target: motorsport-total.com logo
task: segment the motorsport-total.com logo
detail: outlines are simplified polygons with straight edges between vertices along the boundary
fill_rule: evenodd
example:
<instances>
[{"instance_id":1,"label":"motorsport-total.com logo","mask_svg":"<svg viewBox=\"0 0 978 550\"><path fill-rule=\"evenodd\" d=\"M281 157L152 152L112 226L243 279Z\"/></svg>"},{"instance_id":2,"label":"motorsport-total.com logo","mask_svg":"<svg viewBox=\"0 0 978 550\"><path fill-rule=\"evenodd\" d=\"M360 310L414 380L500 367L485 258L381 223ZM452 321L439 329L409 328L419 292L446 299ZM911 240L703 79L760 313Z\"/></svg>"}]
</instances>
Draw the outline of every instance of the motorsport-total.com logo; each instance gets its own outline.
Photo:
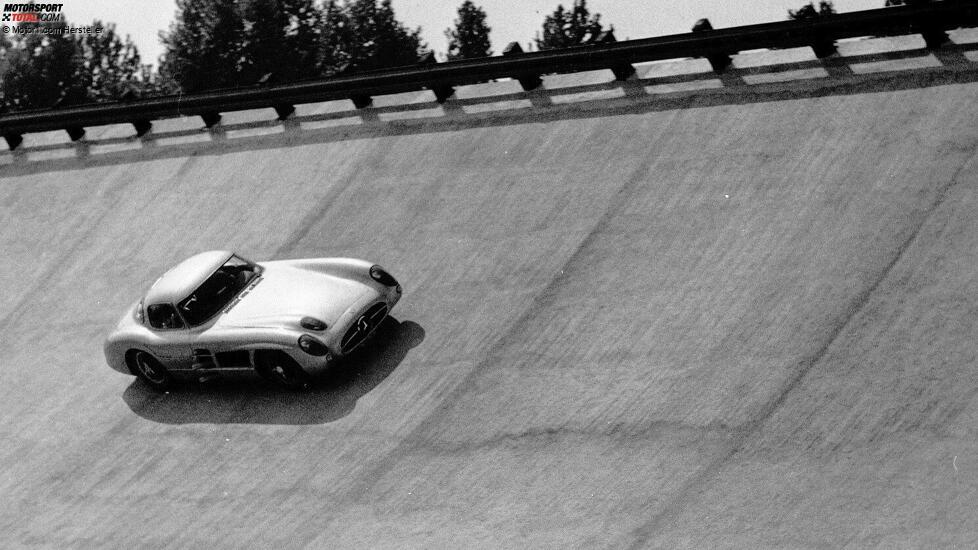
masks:
<instances>
[{"instance_id":1,"label":"motorsport-total.com logo","mask_svg":"<svg viewBox=\"0 0 978 550\"><path fill-rule=\"evenodd\" d=\"M16 4L5 3L2 15L2 22L32 23L51 22L63 22L65 19L63 12L63 4L40 4L36 3Z\"/></svg>"}]
</instances>

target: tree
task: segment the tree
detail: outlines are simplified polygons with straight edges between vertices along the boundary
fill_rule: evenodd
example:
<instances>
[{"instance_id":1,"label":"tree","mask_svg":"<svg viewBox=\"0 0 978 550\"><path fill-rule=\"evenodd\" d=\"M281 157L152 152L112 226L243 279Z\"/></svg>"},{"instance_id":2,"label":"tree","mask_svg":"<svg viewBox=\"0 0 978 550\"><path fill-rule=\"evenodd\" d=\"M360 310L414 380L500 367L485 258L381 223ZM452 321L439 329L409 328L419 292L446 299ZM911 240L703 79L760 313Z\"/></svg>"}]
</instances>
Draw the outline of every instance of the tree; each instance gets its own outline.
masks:
<instances>
[{"instance_id":1,"label":"tree","mask_svg":"<svg viewBox=\"0 0 978 550\"><path fill-rule=\"evenodd\" d=\"M381 0L379 6L375 0L352 0L339 7L332 0L327 8L327 25L327 32L336 31L336 36L332 48L334 54L340 53L339 57L345 59L346 69L360 71L407 65L416 63L420 52L425 48L420 38L420 28L410 31L397 21L390 0Z\"/></svg>"},{"instance_id":2,"label":"tree","mask_svg":"<svg viewBox=\"0 0 978 550\"><path fill-rule=\"evenodd\" d=\"M487 57L492 55L489 33L491 29L486 25L486 15L484 11L470 0L465 0L458 10L458 19L454 20L455 29L446 29L445 34L448 39L448 59L451 60Z\"/></svg>"},{"instance_id":3,"label":"tree","mask_svg":"<svg viewBox=\"0 0 978 550\"><path fill-rule=\"evenodd\" d=\"M102 33L83 35L77 41L81 51L82 64L88 91L88 99L98 101L119 99L130 90L141 93L148 92L152 85L152 80L147 77L147 67L140 64L141 59L137 48L127 35L123 40L119 35L114 24L105 24L97 20L91 26L106 29Z\"/></svg>"},{"instance_id":4,"label":"tree","mask_svg":"<svg viewBox=\"0 0 978 550\"><path fill-rule=\"evenodd\" d=\"M69 26L67 22L23 24L46 28L44 33L36 31L0 38L0 90L4 105L13 110L49 108L56 105L74 105L92 102L122 99L130 91L143 94L156 92L156 84L149 66L141 64L138 50L128 37L120 38L114 24L104 24L96 19L90 26L103 29L100 33L74 35L58 31Z\"/></svg>"},{"instance_id":5,"label":"tree","mask_svg":"<svg viewBox=\"0 0 978 550\"><path fill-rule=\"evenodd\" d=\"M322 13L314 4L313 0L250 0L244 5L241 80L242 84L253 83L271 72L276 82L289 82L321 76L321 55Z\"/></svg>"},{"instance_id":6,"label":"tree","mask_svg":"<svg viewBox=\"0 0 978 550\"><path fill-rule=\"evenodd\" d=\"M803 6L797 10L788 10L789 19L800 20L808 20L833 15L836 13L833 5L831 1L824 0L819 2L819 6L817 10L811 2Z\"/></svg>"},{"instance_id":7,"label":"tree","mask_svg":"<svg viewBox=\"0 0 978 550\"><path fill-rule=\"evenodd\" d=\"M543 50L566 48L582 45L595 39L603 30L600 21L600 14L591 15L586 6L586 0L575 0L571 10L566 10L560 4L553 14L546 17L543 26L542 38L535 38L538 49Z\"/></svg>"},{"instance_id":8,"label":"tree","mask_svg":"<svg viewBox=\"0 0 978 550\"><path fill-rule=\"evenodd\" d=\"M184 92L195 92L209 89L233 87L240 84L243 65L244 20L239 12L239 3L235 0L177 0L178 11L169 33L161 33L160 38L166 48L160 67L160 76Z\"/></svg>"},{"instance_id":9,"label":"tree","mask_svg":"<svg viewBox=\"0 0 978 550\"><path fill-rule=\"evenodd\" d=\"M350 44L354 43L354 34L352 26L344 7L335 0L329 0L324 4L322 13L323 27L320 58L322 70L325 75L330 75L338 72L351 65L352 56L348 50Z\"/></svg>"},{"instance_id":10,"label":"tree","mask_svg":"<svg viewBox=\"0 0 978 550\"><path fill-rule=\"evenodd\" d=\"M343 70L367 70L415 63L421 47L420 30L408 30L396 20L390 0L346 0L328 0L320 9L314 0L177 0L178 13L169 33L161 34L166 50L160 69L162 78L184 92L252 85L270 73L276 83L328 76Z\"/></svg>"},{"instance_id":11,"label":"tree","mask_svg":"<svg viewBox=\"0 0 978 550\"><path fill-rule=\"evenodd\" d=\"M38 31L19 35L5 41L2 78L3 103L12 110L49 108L60 102L64 104L87 103L89 76L85 72L82 57L82 51L77 41L71 35L54 32L42 33ZM37 23L24 25L45 26L51 30L64 27L64 23L50 24Z\"/></svg>"}]
</instances>

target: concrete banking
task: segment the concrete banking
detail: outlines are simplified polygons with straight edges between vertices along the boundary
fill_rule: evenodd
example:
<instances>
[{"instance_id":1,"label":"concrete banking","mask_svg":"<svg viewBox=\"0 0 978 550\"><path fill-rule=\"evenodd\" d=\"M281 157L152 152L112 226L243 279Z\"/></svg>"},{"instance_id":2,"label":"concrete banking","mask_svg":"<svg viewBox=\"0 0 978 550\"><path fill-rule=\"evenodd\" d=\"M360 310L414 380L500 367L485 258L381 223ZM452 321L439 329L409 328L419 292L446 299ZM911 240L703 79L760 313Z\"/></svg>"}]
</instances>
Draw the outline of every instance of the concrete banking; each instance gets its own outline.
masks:
<instances>
[{"instance_id":1,"label":"concrete banking","mask_svg":"<svg viewBox=\"0 0 978 550\"><path fill-rule=\"evenodd\" d=\"M282 126L266 113L238 113L212 134L191 118L163 122L148 141L129 138L125 127L92 130L85 144L67 145L59 134L29 136L21 152L4 154L0 195L0 292L1 529L6 547L682 548L967 547L977 539L978 477L976 339L978 232L975 153L978 134L973 34L961 32L952 54L923 52L913 38L848 42L840 59L823 66L804 49L738 55L735 71L719 79L699 59L643 66L634 82L613 83L609 71L547 78L546 89L525 96L509 81L464 88L443 107L424 93L380 99L365 112L337 103L301 107L297 118ZM407 289L391 325L352 367L305 394L285 394L248 381L208 385L158 396L104 366L100 342L119 314L168 266L196 251L228 247L256 259L325 256L359 256L386 265Z\"/></svg>"}]
</instances>

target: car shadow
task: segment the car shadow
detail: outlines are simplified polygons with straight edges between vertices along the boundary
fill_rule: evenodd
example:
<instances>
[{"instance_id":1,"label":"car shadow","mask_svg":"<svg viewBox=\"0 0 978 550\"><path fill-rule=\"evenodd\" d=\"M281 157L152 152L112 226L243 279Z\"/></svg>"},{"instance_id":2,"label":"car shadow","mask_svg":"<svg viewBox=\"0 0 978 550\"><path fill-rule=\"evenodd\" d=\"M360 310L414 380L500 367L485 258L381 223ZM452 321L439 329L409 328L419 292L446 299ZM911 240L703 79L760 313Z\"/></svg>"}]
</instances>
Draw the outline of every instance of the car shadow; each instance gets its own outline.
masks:
<instances>
[{"instance_id":1,"label":"car shadow","mask_svg":"<svg viewBox=\"0 0 978 550\"><path fill-rule=\"evenodd\" d=\"M330 372L316 378L311 388L303 391L283 390L254 375L218 379L201 383L187 383L172 392L158 393L137 379L126 388L122 398L134 413L151 421L168 424L204 423L219 424L235 423L296 425L329 423L344 417L353 410L358 399L372 390L391 374L404 359L409 351L423 341L426 331L413 321L400 322L389 316L369 341L359 350L334 365Z\"/></svg>"}]
</instances>

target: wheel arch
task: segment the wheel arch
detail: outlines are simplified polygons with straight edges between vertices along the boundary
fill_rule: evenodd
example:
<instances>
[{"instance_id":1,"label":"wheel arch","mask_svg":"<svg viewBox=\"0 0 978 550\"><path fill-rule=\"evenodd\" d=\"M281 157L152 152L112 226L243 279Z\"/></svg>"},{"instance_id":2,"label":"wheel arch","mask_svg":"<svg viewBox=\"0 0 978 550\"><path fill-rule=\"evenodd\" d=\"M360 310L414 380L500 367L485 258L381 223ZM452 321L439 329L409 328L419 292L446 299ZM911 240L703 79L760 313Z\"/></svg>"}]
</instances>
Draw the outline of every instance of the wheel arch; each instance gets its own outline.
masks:
<instances>
[{"instance_id":1,"label":"wheel arch","mask_svg":"<svg viewBox=\"0 0 978 550\"><path fill-rule=\"evenodd\" d=\"M255 370L263 378L284 388L296 390L307 389L312 384L312 376L306 371L302 367L296 359L285 350L270 349L266 350L255 350ZM273 360L277 357L283 357L287 360Z\"/></svg>"},{"instance_id":2,"label":"wheel arch","mask_svg":"<svg viewBox=\"0 0 978 550\"><path fill-rule=\"evenodd\" d=\"M130 375L137 376L133 362L137 353L142 352L148 353L152 356L152 353L145 349L135 347L131 347L125 351L123 357L124 365L128 370Z\"/></svg>"}]
</instances>

